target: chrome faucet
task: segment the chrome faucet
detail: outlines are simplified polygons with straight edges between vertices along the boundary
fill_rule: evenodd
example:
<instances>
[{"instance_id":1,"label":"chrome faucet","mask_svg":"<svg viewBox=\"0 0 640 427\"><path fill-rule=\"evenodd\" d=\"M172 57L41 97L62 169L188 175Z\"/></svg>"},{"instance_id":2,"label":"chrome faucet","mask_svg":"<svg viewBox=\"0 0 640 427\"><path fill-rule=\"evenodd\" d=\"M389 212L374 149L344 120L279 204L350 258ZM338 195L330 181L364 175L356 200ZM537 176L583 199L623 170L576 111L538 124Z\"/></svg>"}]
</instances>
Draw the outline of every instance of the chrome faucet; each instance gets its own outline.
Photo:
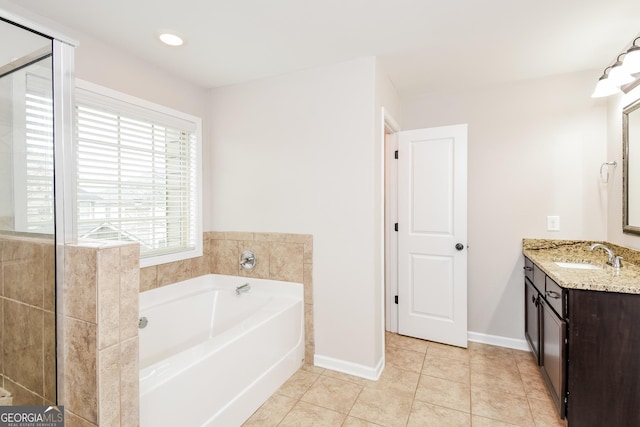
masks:
<instances>
[{"instance_id":1,"label":"chrome faucet","mask_svg":"<svg viewBox=\"0 0 640 427\"><path fill-rule=\"evenodd\" d=\"M236 287L235 291L237 295L240 295L240 293L245 293L249 291L251 287L249 283L246 283L242 285Z\"/></svg>"},{"instance_id":2,"label":"chrome faucet","mask_svg":"<svg viewBox=\"0 0 640 427\"><path fill-rule=\"evenodd\" d=\"M598 248L605 250L608 256L607 264L612 266L615 268L622 268L622 261L621 263L622 257L620 256L616 256L612 250L606 246L602 244L597 243L591 245L589 249L592 251Z\"/></svg>"},{"instance_id":3,"label":"chrome faucet","mask_svg":"<svg viewBox=\"0 0 640 427\"><path fill-rule=\"evenodd\" d=\"M257 260L255 254L251 251L244 251L241 256L240 263L239 262L240 267L241 267L247 270L251 270L255 267Z\"/></svg>"}]
</instances>

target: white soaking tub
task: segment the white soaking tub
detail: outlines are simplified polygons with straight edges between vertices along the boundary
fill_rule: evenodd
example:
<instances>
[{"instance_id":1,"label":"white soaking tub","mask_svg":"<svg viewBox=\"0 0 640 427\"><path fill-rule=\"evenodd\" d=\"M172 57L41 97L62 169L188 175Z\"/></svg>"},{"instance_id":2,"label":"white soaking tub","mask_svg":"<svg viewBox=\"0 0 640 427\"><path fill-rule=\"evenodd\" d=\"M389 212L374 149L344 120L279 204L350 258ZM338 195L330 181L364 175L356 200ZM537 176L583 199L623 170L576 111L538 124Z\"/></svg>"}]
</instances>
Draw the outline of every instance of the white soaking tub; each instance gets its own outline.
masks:
<instances>
[{"instance_id":1,"label":"white soaking tub","mask_svg":"<svg viewBox=\"0 0 640 427\"><path fill-rule=\"evenodd\" d=\"M141 324L147 324L139 329L140 351L140 421L142 427L209 426L239 426L302 365L304 356L304 338L303 285L296 283L218 275L207 275L140 293L140 312ZM247 283L251 286L238 294L236 288Z\"/></svg>"}]
</instances>

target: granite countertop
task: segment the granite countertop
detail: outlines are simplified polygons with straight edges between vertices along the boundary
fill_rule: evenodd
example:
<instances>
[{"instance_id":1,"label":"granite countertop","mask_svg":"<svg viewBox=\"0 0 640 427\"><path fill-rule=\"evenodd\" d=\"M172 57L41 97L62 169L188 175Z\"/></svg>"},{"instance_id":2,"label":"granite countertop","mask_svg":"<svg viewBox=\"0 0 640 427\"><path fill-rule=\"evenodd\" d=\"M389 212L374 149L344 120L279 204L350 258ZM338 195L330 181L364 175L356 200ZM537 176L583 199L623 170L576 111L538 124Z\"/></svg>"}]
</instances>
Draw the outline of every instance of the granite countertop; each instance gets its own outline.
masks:
<instances>
[{"instance_id":1,"label":"granite countertop","mask_svg":"<svg viewBox=\"0 0 640 427\"><path fill-rule=\"evenodd\" d=\"M640 252L605 242L566 240L523 239L523 254L541 269L559 285L564 288L621 293L640 294ZM607 254L601 248L590 252L589 248L592 243L601 243L613 250L615 254L623 257L622 268L616 269L606 264ZM589 263L602 268L597 270L588 270L559 267L555 262L570 262Z\"/></svg>"}]
</instances>

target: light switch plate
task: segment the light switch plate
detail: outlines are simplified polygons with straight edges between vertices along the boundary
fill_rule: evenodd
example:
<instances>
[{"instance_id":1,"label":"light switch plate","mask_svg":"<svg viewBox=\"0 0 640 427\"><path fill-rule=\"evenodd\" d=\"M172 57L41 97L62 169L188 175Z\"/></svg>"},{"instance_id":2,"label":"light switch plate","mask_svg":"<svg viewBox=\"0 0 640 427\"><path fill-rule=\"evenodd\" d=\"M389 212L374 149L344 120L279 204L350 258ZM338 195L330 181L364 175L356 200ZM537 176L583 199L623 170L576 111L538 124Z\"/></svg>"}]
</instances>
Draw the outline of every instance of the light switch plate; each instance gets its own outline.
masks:
<instances>
[{"instance_id":1,"label":"light switch plate","mask_svg":"<svg viewBox=\"0 0 640 427\"><path fill-rule=\"evenodd\" d=\"M558 216L547 216L547 231L560 231L560 217Z\"/></svg>"}]
</instances>

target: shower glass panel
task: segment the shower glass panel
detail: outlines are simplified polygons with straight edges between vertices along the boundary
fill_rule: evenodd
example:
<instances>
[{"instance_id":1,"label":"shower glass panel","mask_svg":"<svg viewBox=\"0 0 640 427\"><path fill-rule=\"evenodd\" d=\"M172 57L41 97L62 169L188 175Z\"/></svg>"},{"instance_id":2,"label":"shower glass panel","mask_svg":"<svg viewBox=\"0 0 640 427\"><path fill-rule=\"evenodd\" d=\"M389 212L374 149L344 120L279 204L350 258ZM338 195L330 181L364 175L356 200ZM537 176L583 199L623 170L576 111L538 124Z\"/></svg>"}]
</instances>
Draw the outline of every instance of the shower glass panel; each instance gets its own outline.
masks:
<instances>
[{"instance_id":1,"label":"shower glass panel","mask_svg":"<svg viewBox=\"0 0 640 427\"><path fill-rule=\"evenodd\" d=\"M0 39L6 41L0 48L0 285L0 405L47 405L56 403L55 275L54 171L52 69L52 39L43 36L0 19Z\"/></svg>"}]
</instances>

